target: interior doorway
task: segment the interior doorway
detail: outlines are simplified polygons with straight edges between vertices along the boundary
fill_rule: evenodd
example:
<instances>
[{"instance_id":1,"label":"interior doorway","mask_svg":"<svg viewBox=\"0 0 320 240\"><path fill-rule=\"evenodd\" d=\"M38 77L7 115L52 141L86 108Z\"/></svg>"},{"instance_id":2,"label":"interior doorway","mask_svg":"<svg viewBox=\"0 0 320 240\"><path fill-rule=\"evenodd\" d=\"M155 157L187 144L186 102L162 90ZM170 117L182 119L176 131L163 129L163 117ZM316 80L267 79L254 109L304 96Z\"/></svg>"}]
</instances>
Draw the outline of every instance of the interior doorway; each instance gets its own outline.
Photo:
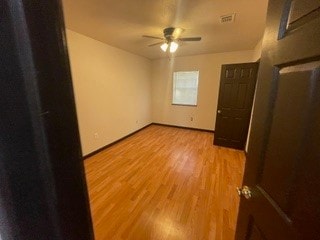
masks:
<instances>
[{"instance_id":1,"label":"interior doorway","mask_svg":"<svg viewBox=\"0 0 320 240\"><path fill-rule=\"evenodd\" d=\"M222 65L219 95L218 102L214 139L214 144L216 145L243 150L245 146L247 137L250 120L252 106L259 63L243 63L239 64L232 64Z\"/></svg>"}]
</instances>

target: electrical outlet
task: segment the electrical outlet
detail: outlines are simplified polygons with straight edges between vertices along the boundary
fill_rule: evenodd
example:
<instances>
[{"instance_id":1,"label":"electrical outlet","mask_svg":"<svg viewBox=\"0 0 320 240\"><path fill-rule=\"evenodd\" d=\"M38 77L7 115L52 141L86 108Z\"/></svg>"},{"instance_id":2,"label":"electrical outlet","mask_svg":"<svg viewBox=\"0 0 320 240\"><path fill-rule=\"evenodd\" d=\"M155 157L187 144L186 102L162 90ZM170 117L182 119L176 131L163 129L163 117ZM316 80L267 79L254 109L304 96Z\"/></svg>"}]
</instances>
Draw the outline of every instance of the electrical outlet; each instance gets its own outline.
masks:
<instances>
[{"instance_id":1,"label":"electrical outlet","mask_svg":"<svg viewBox=\"0 0 320 240\"><path fill-rule=\"evenodd\" d=\"M191 116L190 121L193 121L193 117L192 118Z\"/></svg>"},{"instance_id":2,"label":"electrical outlet","mask_svg":"<svg viewBox=\"0 0 320 240\"><path fill-rule=\"evenodd\" d=\"M99 138L99 134L98 133L94 133L94 138L97 139Z\"/></svg>"}]
</instances>

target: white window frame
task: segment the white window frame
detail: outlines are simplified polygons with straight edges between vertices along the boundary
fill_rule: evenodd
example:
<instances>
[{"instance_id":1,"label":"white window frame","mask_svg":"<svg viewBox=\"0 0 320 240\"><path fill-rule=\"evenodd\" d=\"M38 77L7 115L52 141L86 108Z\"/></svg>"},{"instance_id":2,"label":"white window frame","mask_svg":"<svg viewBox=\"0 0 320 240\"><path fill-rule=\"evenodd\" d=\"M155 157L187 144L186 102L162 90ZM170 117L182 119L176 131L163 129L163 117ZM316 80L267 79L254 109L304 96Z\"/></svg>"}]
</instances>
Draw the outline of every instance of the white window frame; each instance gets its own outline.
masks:
<instances>
[{"instance_id":1,"label":"white window frame","mask_svg":"<svg viewBox=\"0 0 320 240\"><path fill-rule=\"evenodd\" d=\"M177 71L173 72L172 77L173 81L172 90L172 105L192 106L197 106L198 99L199 85L199 70L195 70L191 71ZM192 99L195 101L189 101L189 102L181 100L181 98L179 101L179 97L176 96L177 93L178 95L179 87L175 86L177 85L176 82L178 74L182 74L180 73L197 73L197 79L195 79L195 83L196 85L195 87L191 88L193 87L188 88L191 90L194 88L195 90L195 98ZM181 91L180 92L181 94ZM183 91L182 92L183 94Z\"/></svg>"}]
</instances>

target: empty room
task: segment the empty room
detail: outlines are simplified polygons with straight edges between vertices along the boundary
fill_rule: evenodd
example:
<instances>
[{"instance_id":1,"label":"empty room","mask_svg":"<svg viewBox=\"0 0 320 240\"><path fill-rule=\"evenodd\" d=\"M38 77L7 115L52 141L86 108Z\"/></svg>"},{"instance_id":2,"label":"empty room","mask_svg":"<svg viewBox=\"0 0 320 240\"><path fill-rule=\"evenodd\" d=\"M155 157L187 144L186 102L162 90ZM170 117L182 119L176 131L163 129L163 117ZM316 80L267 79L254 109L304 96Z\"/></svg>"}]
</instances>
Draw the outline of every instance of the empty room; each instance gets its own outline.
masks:
<instances>
[{"instance_id":1,"label":"empty room","mask_svg":"<svg viewBox=\"0 0 320 240\"><path fill-rule=\"evenodd\" d=\"M139 0L50 0L31 2L21 0L4 2L1 25L2 33L1 87L0 188L0 240L23 239L109 240L113 239L150 240L310 240L319 239L320 165L320 94L320 2L316 0L238 0L161 0L157 1Z\"/></svg>"},{"instance_id":2,"label":"empty room","mask_svg":"<svg viewBox=\"0 0 320 240\"><path fill-rule=\"evenodd\" d=\"M230 1L131 1L113 2L64 0L63 4L66 24L66 33L79 125L94 232L96 239L234 239L239 199L236 188L240 187L245 163L245 152L214 146L213 142L218 106L221 65L228 64L227 74L232 74L232 69L243 70L243 74L253 70L250 80L247 76L240 87L235 82L233 93L227 91L224 95L240 99L227 99L247 108L243 114L245 124L232 121L227 127L220 123L221 131L229 131L229 127L242 127L232 131L247 131L249 123L257 70L254 62L260 59L262 37L264 32L267 6L267 1L241 1L237 3ZM240 140L234 146L244 150L243 133L239 133L238 139L230 137L227 142L221 141L220 145L232 146L233 140ZM171 43L178 43L176 51L171 53ZM225 100L221 97L220 104L222 109L229 106L223 106ZM164 44L168 44L166 51L161 48ZM226 135L221 132L221 139ZM225 90L230 91L227 84ZM237 63L245 65L231 65Z\"/></svg>"}]
</instances>

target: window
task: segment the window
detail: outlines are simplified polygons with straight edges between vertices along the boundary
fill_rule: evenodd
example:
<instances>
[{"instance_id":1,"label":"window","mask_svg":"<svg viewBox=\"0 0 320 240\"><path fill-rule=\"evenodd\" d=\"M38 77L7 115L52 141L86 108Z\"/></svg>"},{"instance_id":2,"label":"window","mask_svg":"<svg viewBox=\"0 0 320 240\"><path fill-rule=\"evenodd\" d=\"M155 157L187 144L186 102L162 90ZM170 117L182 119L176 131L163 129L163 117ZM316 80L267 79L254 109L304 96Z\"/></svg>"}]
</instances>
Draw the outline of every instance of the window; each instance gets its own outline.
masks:
<instances>
[{"instance_id":1,"label":"window","mask_svg":"<svg viewBox=\"0 0 320 240\"><path fill-rule=\"evenodd\" d=\"M183 105L187 105L196 106L197 104L198 85L198 81L199 71L186 71L182 72L174 72L173 75L173 95L172 104Z\"/></svg>"}]
</instances>

